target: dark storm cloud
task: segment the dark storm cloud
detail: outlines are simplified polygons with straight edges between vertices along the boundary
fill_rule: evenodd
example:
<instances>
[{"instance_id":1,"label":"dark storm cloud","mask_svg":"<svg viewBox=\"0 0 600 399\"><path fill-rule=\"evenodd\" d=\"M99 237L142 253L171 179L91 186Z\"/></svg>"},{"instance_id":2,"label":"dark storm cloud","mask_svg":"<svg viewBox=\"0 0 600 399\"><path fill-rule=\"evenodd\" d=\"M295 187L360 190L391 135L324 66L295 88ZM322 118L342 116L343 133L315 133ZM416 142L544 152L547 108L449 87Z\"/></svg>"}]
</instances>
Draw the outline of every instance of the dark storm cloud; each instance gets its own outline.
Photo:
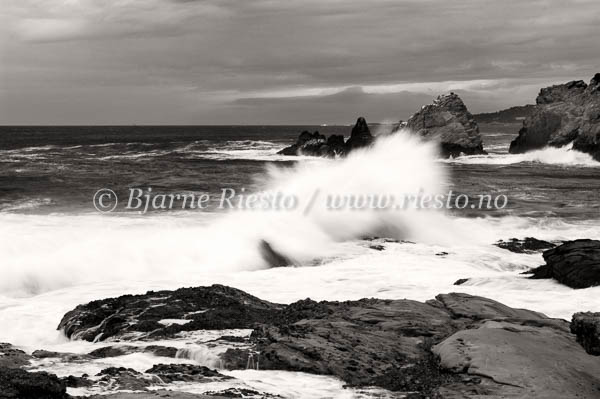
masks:
<instances>
[{"instance_id":1,"label":"dark storm cloud","mask_svg":"<svg viewBox=\"0 0 600 399\"><path fill-rule=\"evenodd\" d=\"M595 1L449 1L267 0L245 1L219 0L7 0L0 12L0 123L270 123L347 122L360 113L373 115L372 119L397 119L406 117L405 113L445 90L461 91L473 111L487 111L533 101L539 86L574 79L590 79L600 63L597 47L597 27L600 23L600 5Z\"/></svg>"}]
</instances>

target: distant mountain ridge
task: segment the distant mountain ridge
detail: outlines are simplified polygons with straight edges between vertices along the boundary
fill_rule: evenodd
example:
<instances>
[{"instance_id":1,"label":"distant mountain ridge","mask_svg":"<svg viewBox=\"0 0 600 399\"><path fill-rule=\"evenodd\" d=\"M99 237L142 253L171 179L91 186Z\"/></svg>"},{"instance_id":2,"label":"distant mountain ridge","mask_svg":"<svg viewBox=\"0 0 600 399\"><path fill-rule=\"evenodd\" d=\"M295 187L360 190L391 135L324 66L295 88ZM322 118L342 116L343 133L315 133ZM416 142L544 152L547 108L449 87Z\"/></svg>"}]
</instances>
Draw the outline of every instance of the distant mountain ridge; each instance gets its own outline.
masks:
<instances>
[{"instance_id":1,"label":"distant mountain ridge","mask_svg":"<svg viewBox=\"0 0 600 399\"><path fill-rule=\"evenodd\" d=\"M521 121L530 115L533 110L535 106L532 104L527 104L527 105L511 107L507 109L495 112L489 113L483 113L472 115L477 123L490 123L494 122L503 123L513 123Z\"/></svg>"}]
</instances>

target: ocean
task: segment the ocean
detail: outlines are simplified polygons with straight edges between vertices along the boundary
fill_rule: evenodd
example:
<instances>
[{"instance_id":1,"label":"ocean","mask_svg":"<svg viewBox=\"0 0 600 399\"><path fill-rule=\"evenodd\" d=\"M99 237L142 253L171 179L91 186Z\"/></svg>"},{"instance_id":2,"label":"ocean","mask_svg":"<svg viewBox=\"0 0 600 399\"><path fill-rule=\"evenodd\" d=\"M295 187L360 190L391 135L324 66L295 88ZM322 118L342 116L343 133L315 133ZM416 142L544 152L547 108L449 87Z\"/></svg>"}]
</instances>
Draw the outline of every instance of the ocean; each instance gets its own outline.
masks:
<instances>
[{"instance_id":1,"label":"ocean","mask_svg":"<svg viewBox=\"0 0 600 399\"><path fill-rule=\"evenodd\" d=\"M567 147L546 149L518 155L508 154L508 146L520 127L515 124L480 125L487 154L439 160L434 144L421 142L407 133L388 135L390 126L371 126L372 132L381 136L374 148L358 151L345 159L277 156L277 151L294 141L302 130L349 135L350 126L236 126L0 127L0 342L9 342L29 352L40 349L84 354L104 344L67 340L56 328L63 314L81 303L122 294L218 283L235 287L267 300L286 304L309 297L315 300L347 300L367 297L426 300L440 293L462 292L489 297L513 307L526 308L568 320L577 311L600 311L600 287L574 290L550 280L530 280L519 273L543 263L541 253L516 254L492 245L502 239L531 237L556 242L581 238L600 239L600 163ZM482 194L508 198L505 208L426 209L390 211L326 209L323 199L329 195L412 194L417 191L462 194L475 198ZM331 377L275 371L245 370L232 372L236 384L287 397L369 397L374 393L342 388L343 383ZM211 198L204 209L151 209L146 213L124 208L130 188L151 189L153 193L207 195ZM84 364L40 359L34 368L62 375L94 374L111 365L145 369L158 362L152 354L136 354L96 360ZM224 209L218 204L224 188L246 193L277 191L297 197L300 207L291 210L255 209ZM194 362L218 368L216 354L224 349L204 344L213 336L208 333L168 343L188 349L185 356L160 362ZM293 261L293 267L271 268L262 256L258 245L264 241ZM94 193L108 187L121 199L114 212L99 212L94 206ZM215 390L215 386L178 384L172 388L194 392ZM318 193L318 200L308 213L306 206ZM90 393L83 388L69 389L72 394ZM470 278L464 285L452 285L459 278ZM373 244L382 245L384 250L373 250Z\"/></svg>"}]
</instances>

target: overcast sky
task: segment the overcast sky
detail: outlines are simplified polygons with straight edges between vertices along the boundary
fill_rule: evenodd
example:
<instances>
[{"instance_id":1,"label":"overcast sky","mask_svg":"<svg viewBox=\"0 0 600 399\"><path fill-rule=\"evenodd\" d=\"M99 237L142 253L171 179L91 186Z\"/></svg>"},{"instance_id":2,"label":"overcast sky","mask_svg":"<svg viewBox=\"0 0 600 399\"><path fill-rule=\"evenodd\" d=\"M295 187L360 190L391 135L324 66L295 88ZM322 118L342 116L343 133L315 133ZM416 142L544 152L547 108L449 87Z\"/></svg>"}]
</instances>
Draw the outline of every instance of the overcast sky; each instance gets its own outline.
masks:
<instances>
[{"instance_id":1,"label":"overcast sky","mask_svg":"<svg viewBox=\"0 0 600 399\"><path fill-rule=\"evenodd\" d=\"M460 94L472 113L490 111L533 102L540 87L575 79L589 80L600 68L600 2L596 0L563 1L451 0L39 0L3 0L0 9L0 124L267 124L350 123L362 114L368 121L403 120L439 94L452 90Z\"/></svg>"}]
</instances>

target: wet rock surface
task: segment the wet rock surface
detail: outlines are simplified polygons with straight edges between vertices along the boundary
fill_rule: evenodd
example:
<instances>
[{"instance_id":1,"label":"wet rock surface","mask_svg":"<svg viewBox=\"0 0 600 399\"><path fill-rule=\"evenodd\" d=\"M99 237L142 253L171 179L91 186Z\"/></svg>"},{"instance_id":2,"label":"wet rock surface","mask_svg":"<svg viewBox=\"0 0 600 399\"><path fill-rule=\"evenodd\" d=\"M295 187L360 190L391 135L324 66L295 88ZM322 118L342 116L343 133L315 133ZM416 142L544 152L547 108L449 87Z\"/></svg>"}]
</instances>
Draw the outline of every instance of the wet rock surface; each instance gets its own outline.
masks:
<instances>
[{"instance_id":1,"label":"wet rock surface","mask_svg":"<svg viewBox=\"0 0 600 399\"><path fill-rule=\"evenodd\" d=\"M531 237L527 237L523 239L512 238L506 241L501 240L494 244L495 245L503 249L505 249L515 253L528 253L539 252L548 249L556 247L556 244Z\"/></svg>"},{"instance_id":2,"label":"wet rock surface","mask_svg":"<svg viewBox=\"0 0 600 399\"><path fill-rule=\"evenodd\" d=\"M574 81L541 89L536 100L536 105L530 116L526 118L517 138L511 143L509 152L514 153L521 153L547 146L560 147L572 142L574 149L591 154L596 160L600 160L600 74L596 74L591 80L589 85L582 81Z\"/></svg>"},{"instance_id":3,"label":"wet rock surface","mask_svg":"<svg viewBox=\"0 0 600 399\"><path fill-rule=\"evenodd\" d=\"M469 155L485 154L478 126L473 117L458 95L454 93L439 96L432 104L425 106L408 119L406 126L417 134L426 139L440 141L442 155L446 157L456 157L462 154Z\"/></svg>"},{"instance_id":4,"label":"wet rock surface","mask_svg":"<svg viewBox=\"0 0 600 399\"><path fill-rule=\"evenodd\" d=\"M220 285L215 285L208 287L184 288L173 291L151 291L142 295L125 295L120 297L94 301L87 304L78 306L64 316L58 327L69 338L91 341L102 341L108 339L138 339L152 337L171 337L183 331L235 329L251 328L257 323L269 322L282 306L265 301L233 288ZM160 321L169 319L184 320L184 324L161 325Z\"/></svg>"},{"instance_id":5,"label":"wet rock surface","mask_svg":"<svg viewBox=\"0 0 600 399\"><path fill-rule=\"evenodd\" d=\"M289 306L284 312L281 321L271 326L261 326L252 334L257 340L257 351L260 355L259 361L262 369L280 369L334 375L352 386L379 386L393 391L418 392L423 395L435 395L439 388L455 382L460 378L453 373L440 369L436 359L429 349L457 331L478 326L487 320L519 320L535 329L539 326L550 326L568 332L568 324L529 310L511 308L490 299L455 293L439 295L433 300L424 303L406 300L389 300L367 299L345 302L328 302L300 301Z\"/></svg>"},{"instance_id":6,"label":"wet rock surface","mask_svg":"<svg viewBox=\"0 0 600 399\"><path fill-rule=\"evenodd\" d=\"M226 380L227 379L232 379L232 377L226 376L213 369L203 366L187 364L158 364L147 370L146 369L145 373L154 375L160 378L161 381L168 384L176 381L197 382L204 382L213 381L216 379Z\"/></svg>"},{"instance_id":7,"label":"wet rock surface","mask_svg":"<svg viewBox=\"0 0 600 399\"><path fill-rule=\"evenodd\" d=\"M69 397L66 393L66 384L54 375L44 372L30 372L17 368L0 367L0 398L5 399L66 399Z\"/></svg>"},{"instance_id":8,"label":"wet rock surface","mask_svg":"<svg viewBox=\"0 0 600 399\"><path fill-rule=\"evenodd\" d=\"M600 312L593 313L591 312L580 312L573 315L570 327L572 333L576 335L577 340L588 353L596 356L600 356Z\"/></svg>"},{"instance_id":9,"label":"wet rock surface","mask_svg":"<svg viewBox=\"0 0 600 399\"><path fill-rule=\"evenodd\" d=\"M8 343L0 343L0 367L11 368L18 368L29 364L31 357L23 351L14 347Z\"/></svg>"},{"instance_id":10,"label":"wet rock surface","mask_svg":"<svg viewBox=\"0 0 600 399\"><path fill-rule=\"evenodd\" d=\"M535 279L552 278L572 288L586 288L600 285L600 241L596 240L583 239L581 240L569 241L557 247L544 252L543 255L546 264L530 271L531 278Z\"/></svg>"},{"instance_id":11,"label":"wet rock surface","mask_svg":"<svg viewBox=\"0 0 600 399\"><path fill-rule=\"evenodd\" d=\"M350 138L345 142L343 135L332 135L328 138L318 132L311 133L307 131L303 131L299 136L296 143L279 151L278 154L285 155L304 155L324 157L330 157L343 156L356 149L366 147L372 144L374 138L371 133L365 118L359 117L351 132Z\"/></svg>"},{"instance_id":12,"label":"wet rock surface","mask_svg":"<svg viewBox=\"0 0 600 399\"><path fill-rule=\"evenodd\" d=\"M442 294L425 303L408 300L363 299L343 302L302 300L289 305L282 305L266 302L229 287L214 286L185 289L200 296L209 292L223 294L237 306L236 315L244 308L251 314L261 311L261 319L252 319L253 333L243 348L233 346L218 356L224 369L250 369L295 371L334 376L355 387L375 386L405 394L413 398L468 398L472 397L545 398L554 390L561 396L570 388L582 398L595 398L599 388L600 362L583 349L587 342L580 345L571 331L574 325L562 320L549 318L538 312L510 307L491 299L458 293ZM225 380L229 378L215 370L195 365L171 365L159 364L143 372L119 368L104 369L100 376L103 383L132 388L146 389L153 384L185 382L203 382L213 379ZM156 300L157 293L149 293L144 296L127 296L97 302L94 306L84 305L67 318L71 326L83 326L78 317L87 322L92 319L89 312L98 309L104 319L116 311L106 304L120 303L119 312L138 315L142 301L148 310L162 302ZM207 307L205 298L194 302L199 308L184 307L187 312L204 311ZM160 298L174 298L177 291L160 291ZM527 370L516 378L512 374L523 368ZM561 368L552 371L551 364L561 364ZM249 318L238 317L245 327ZM493 359L493 366L485 362L486 358ZM586 370L575 377L569 377L578 371Z\"/></svg>"}]
</instances>

